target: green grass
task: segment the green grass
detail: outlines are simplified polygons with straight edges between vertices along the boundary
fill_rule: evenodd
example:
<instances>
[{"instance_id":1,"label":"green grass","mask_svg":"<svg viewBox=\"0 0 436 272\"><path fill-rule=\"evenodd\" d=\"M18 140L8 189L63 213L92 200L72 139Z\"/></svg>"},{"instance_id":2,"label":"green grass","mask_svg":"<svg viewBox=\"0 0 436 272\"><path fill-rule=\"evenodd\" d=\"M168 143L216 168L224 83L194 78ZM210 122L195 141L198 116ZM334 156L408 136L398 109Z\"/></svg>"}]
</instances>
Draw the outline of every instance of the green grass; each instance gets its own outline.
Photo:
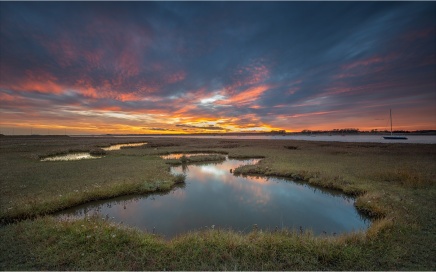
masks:
<instances>
[{"instance_id":1,"label":"green grass","mask_svg":"<svg viewBox=\"0 0 436 272\"><path fill-rule=\"evenodd\" d=\"M46 156L41 154L52 153L50 143L41 138L39 142L26 143L27 150L21 150L21 146L17 144L17 150L13 148L1 151L0 161L2 166L0 170L1 176L1 202L0 219L24 218L49 213L93 200L108 198L121 195L135 193L143 193L160 189L152 185L157 182L162 183L169 183L166 187L170 189L173 177L169 172L169 166L165 164L163 160L155 156L124 156L121 151L110 151L110 155L100 159L72 161L56 161L42 162L37 158ZM89 143L88 147L84 145L81 150L92 150L94 142L88 142L80 140L80 144ZM65 140L67 152L74 148L68 147L69 142ZM1 148L10 146L8 142ZM77 139L71 139L73 145Z\"/></svg>"},{"instance_id":2,"label":"green grass","mask_svg":"<svg viewBox=\"0 0 436 272\"><path fill-rule=\"evenodd\" d=\"M41 162L39 158L54 154L63 154L73 151L88 151L112 144L132 142L132 138L0 137L0 218L4 221L19 218L21 222L0 226L0 269L5 270L435 270L436 218L436 145L393 144L336 143L277 140L251 140L135 138L137 142L148 142L146 146L110 151L102 159L62 162ZM233 158L263 158L258 165L235 168L235 174L257 174L289 177L318 186L338 189L357 197L356 207L377 219L367 232L335 236L314 236L309 232L302 233L292 230L265 232L257 230L245 235L230 231L212 230L190 233L168 241L154 235L107 222L99 217L60 222L45 214L90 201L127 194L140 194L149 192L170 190L175 184L183 181L184 177L171 175L169 165L159 156L171 153L197 153L210 152L226 154ZM199 156L198 161L209 160L208 156Z\"/></svg>"},{"instance_id":3,"label":"green grass","mask_svg":"<svg viewBox=\"0 0 436 272\"><path fill-rule=\"evenodd\" d=\"M99 218L69 222L58 222L51 218L46 217L30 221L24 221L15 226L10 225L1 231L3 244L1 248L2 252L2 268L26 270L32 269L43 270L189 270L287 270L291 268L299 270L317 270L321 268L331 270L346 269L350 267L358 267L366 269L377 269L377 263L369 263L363 258L372 256L366 251L372 238L366 238L363 233L337 237L316 237L307 232L302 234L292 231L280 231L273 233L254 231L246 235L220 230L210 230L199 233L191 233L167 242L152 235L110 224ZM14 247L6 246L14 243Z\"/></svg>"}]
</instances>

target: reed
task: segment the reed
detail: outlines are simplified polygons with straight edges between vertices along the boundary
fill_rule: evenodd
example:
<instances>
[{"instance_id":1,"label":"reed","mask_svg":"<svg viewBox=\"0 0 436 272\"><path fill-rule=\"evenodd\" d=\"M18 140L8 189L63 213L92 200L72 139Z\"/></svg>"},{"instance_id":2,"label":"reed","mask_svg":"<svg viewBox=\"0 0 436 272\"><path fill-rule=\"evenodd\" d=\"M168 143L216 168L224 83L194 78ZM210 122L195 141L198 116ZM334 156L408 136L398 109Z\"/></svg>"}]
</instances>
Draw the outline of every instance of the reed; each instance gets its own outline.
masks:
<instances>
[{"instance_id":1,"label":"reed","mask_svg":"<svg viewBox=\"0 0 436 272\"><path fill-rule=\"evenodd\" d=\"M186 175L184 174L176 174L174 177L174 183L177 184L181 183L185 183Z\"/></svg>"},{"instance_id":2,"label":"reed","mask_svg":"<svg viewBox=\"0 0 436 272\"><path fill-rule=\"evenodd\" d=\"M212 154L208 155L196 155L188 156L184 155L179 159L167 159L166 162L167 164L175 166L177 165L190 164L206 163L211 162L220 162L225 161L226 157L224 155L216 154Z\"/></svg>"}]
</instances>

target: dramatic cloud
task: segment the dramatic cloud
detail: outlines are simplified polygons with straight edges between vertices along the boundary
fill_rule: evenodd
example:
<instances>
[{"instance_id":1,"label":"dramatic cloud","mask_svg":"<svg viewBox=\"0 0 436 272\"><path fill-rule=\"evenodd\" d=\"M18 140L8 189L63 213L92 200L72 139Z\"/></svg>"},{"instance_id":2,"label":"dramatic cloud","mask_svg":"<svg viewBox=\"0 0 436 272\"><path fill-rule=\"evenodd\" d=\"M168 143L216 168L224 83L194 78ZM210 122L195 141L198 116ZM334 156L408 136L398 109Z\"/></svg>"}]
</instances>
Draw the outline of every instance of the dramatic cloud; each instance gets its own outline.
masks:
<instances>
[{"instance_id":1,"label":"dramatic cloud","mask_svg":"<svg viewBox=\"0 0 436 272\"><path fill-rule=\"evenodd\" d=\"M0 133L30 133L30 128L37 133L64 133L65 129L70 133L177 133L285 130L326 129L353 127L363 129L386 129L389 108L393 109L397 129L436 129L436 3L431 2L116 2L0 2Z\"/></svg>"}]
</instances>

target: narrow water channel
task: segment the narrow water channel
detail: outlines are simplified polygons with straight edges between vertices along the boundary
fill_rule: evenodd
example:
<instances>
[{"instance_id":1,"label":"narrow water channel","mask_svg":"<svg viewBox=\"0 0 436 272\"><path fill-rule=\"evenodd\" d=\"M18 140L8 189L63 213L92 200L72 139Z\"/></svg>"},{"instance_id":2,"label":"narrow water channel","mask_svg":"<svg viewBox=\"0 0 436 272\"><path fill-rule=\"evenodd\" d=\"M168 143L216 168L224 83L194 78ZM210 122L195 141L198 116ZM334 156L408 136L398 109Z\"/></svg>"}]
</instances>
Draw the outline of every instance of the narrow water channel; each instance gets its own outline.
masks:
<instances>
[{"instance_id":1,"label":"narrow water channel","mask_svg":"<svg viewBox=\"0 0 436 272\"><path fill-rule=\"evenodd\" d=\"M120 144L110 145L112 146L101 148L106 151L120 150L121 148L128 147L137 147L142 146L146 144L145 142L141 143L136 143L124 144Z\"/></svg>"},{"instance_id":2,"label":"narrow water channel","mask_svg":"<svg viewBox=\"0 0 436 272\"><path fill-rule=\"evenodd\" d=\"M76 160L91 159L95 159L102 158L102 156L94 156L89 153L89 152L81 152L77 153L73 153L48 157L41 159L41 161L71 161Z\"/></svg>"},{"instance_id":3,"label":"narrow water channel","mask_svg":"<svg viewBox=\"0 0 436 272\"><path fill-rule=\"evenodd\" d=\"M235 176L229 171L241 165L255 163L259 160L238 160L228 159L222 163L173 167L171 171L175 174L186 173L186 185L178 187L165 194L152 194L144 196L126 196L108 200L95 202L73 208L63 212L61 217L76 216L81 217L97 214L110 220L159 234L169 238L188 232L209 228L228 228L245 233L251 231L255 223L259 229L270 230L285 228L310 229L316 234L330 234L366 230L371 222L358 213L354 206L354 199L336 191L315 188L308 185L278 178Z\"/></svg>"}]
</instances>

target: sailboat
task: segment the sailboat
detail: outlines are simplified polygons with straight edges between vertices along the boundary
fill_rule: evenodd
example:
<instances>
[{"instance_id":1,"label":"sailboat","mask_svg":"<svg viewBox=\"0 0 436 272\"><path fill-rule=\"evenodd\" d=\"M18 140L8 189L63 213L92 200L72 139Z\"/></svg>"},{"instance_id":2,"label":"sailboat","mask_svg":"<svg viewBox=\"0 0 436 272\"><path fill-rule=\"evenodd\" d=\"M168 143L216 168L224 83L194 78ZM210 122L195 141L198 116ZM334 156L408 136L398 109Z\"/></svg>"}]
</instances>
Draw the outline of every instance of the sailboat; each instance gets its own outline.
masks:
<instances>
[{"instance_id":1,"label":"sailboat","mask_svg":"<svg viewBox=\"0 0 436 272\"><path fill-rule=\"evenodd\" d=\"M392 112L390 108L390 121L391 131L391 135L389 136L383 136L384 139L397 140L407 140L408 138L404 136L394 135L393 136L392 127Z\"/></svg>"}]
</instances>

